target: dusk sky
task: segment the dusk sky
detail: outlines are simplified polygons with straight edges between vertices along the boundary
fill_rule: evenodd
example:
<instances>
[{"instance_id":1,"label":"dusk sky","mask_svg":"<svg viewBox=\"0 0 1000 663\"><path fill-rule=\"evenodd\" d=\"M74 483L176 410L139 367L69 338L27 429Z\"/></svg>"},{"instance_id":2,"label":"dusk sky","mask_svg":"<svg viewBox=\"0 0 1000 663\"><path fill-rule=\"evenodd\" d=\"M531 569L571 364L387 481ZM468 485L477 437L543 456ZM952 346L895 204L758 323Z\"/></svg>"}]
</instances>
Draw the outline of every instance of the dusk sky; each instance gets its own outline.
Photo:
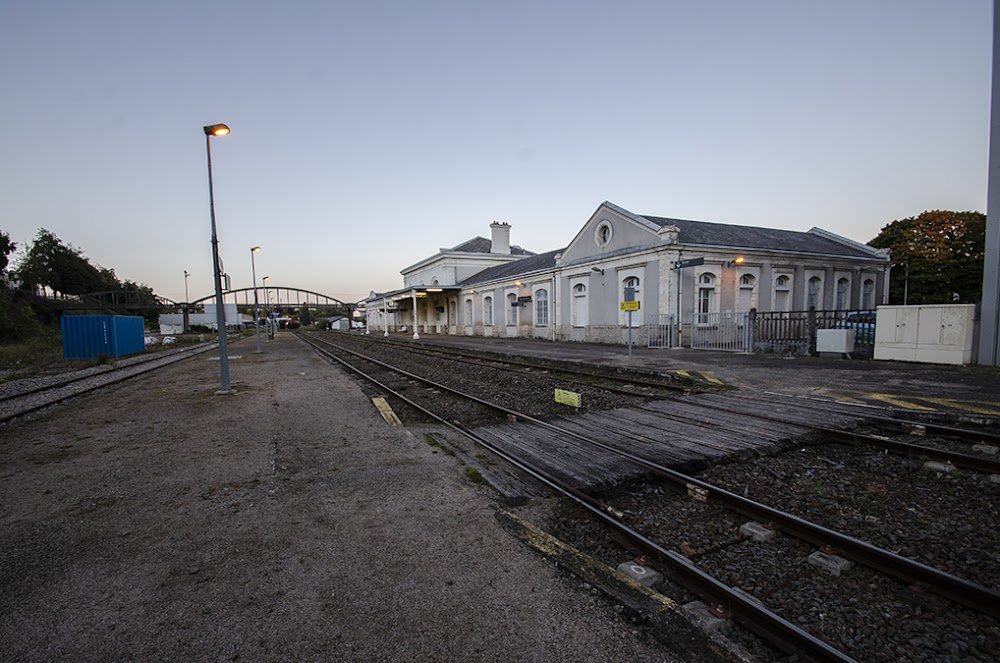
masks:
<instances>
[{"instance_id":1,"label":"dusk sky","mask_svg":"<svg viewBox=\"0 0 1000 663\"><path fill-rule=\"evenodd\" d=\"M511 242L536 253L564 247L604 199L640 214L800 230L817 226L865 243L889 222L931 209L985 211L991 74L992 3L988 0L737 0L425 2L104 1L5 0L0 6L0 76L4 120L0 127L0 229L21 245L44 227L95 262L178 302L184 299L184 269L190 272L191 299L212 293L210 227L204 125L227 122L233 134L211 140L220 251L234 288L251 286L250 246L261 245L256 272L272 285L301 287L348 301L403 286L399 269L476 236L488 237L492 220L511 223Z\"/></svg>"}]
</instances>

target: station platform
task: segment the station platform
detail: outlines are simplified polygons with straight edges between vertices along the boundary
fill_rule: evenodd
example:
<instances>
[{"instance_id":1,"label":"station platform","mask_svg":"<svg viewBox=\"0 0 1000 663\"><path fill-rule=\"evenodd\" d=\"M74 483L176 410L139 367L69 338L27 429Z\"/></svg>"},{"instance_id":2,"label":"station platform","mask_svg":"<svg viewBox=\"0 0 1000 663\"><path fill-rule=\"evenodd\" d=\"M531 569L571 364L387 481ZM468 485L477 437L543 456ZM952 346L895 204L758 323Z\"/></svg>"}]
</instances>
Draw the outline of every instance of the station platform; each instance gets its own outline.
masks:
<instances>
[{"instance_id":1,"label":"station platform","mask_svg":"<svg viewBox=\"0 0 1000 663\"><path fill-rule=\"evenodd\" d=\"M960 420L968 418L1000 421L1000 367L958 366L860 359L749 354L693 350L687 348L661 349L633 346L631 352L624 346L514 338L494 338L433 334L427 334L414 341L411 334L397 333L389 337L398 340L465 348L490 352L613 367L628 367L664 373L672 373L711 383L723 383L738 388L918 413L949 414Z\"/></svg>"}]
</instances>

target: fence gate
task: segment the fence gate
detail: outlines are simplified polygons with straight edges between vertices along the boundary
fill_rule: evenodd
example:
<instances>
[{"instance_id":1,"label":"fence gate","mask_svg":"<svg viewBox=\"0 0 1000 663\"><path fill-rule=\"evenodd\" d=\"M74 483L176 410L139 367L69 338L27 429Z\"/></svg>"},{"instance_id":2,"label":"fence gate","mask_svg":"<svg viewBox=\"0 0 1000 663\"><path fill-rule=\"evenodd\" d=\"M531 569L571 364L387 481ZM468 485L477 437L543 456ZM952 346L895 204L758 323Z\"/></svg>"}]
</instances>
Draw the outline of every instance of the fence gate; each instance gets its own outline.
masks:
<instances>
[{"instance_id":1,"label":"fence gate","mask_svg":"<svg viewBox=\"0 0 1000 663\"><path fill-rule=\"evenodd\" d=\"M677 338L676 331L676 322L675 315L671 314L661 314L656 317L656 321L647 324L648 348L670 348L675 347Z\"/></svg>"},{"instance_id":2,"label":"fence gate","mask_svg":"<svg viewBox=\"0 0 1000 663\"><path fill-rule=\"evenodd\" d=\"M691 348L696 349L741 352L752 352L752 330L749 319L749 312L728 312L698 313L693 315L691 329Z\"/></svg>"}]
</instances>

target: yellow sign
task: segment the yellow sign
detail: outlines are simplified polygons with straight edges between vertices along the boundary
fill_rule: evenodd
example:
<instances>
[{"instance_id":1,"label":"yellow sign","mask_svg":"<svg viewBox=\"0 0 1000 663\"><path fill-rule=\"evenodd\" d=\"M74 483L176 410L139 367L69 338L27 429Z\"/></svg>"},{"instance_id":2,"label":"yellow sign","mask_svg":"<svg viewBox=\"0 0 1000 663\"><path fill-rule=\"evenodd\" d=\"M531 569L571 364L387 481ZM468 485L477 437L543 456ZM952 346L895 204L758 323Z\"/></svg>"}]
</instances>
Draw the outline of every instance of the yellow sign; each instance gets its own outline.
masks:
<instances>
[{"instance_id":1,"label":"yellow sign","mask_svg":"<svg viewBox=\"0 0 1000 663\"><path fill-rule=\"evenodd\" d=\"M559 389L555 389L555 402L572 406L577 408L581 407L581 394Z\"/></svg>"},{"instance_id":2,"label":"yellow sign","mask_svg":"<svg viewBox=\"0 0 1000 663\"><path fill-rule=\"evenodd\" d=\"M626 301L620 303L620 311L635 311L640 310L640 301Z\"/></svg>"}]
</instances>

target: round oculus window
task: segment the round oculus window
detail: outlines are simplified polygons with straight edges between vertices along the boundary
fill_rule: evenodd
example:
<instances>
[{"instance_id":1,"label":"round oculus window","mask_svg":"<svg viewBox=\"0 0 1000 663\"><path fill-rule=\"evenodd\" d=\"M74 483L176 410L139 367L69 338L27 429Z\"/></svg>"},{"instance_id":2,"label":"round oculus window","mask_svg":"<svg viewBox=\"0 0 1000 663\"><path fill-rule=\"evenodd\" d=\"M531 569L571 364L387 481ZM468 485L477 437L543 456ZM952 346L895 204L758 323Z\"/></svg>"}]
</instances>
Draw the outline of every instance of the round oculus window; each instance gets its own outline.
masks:
<instances>
[{"instance_id":1,"label":"round oculus window","mask_svg":"<svg viewBox=\"0 0 1000 663\"><path fill-rule=\"evenodd\" d=\"M604 247L608 245L613 235L613 231L611 223L606 220L602 220L597 227L595 233L595 242L598 247Z\"/></svg>"}]
</instances>

